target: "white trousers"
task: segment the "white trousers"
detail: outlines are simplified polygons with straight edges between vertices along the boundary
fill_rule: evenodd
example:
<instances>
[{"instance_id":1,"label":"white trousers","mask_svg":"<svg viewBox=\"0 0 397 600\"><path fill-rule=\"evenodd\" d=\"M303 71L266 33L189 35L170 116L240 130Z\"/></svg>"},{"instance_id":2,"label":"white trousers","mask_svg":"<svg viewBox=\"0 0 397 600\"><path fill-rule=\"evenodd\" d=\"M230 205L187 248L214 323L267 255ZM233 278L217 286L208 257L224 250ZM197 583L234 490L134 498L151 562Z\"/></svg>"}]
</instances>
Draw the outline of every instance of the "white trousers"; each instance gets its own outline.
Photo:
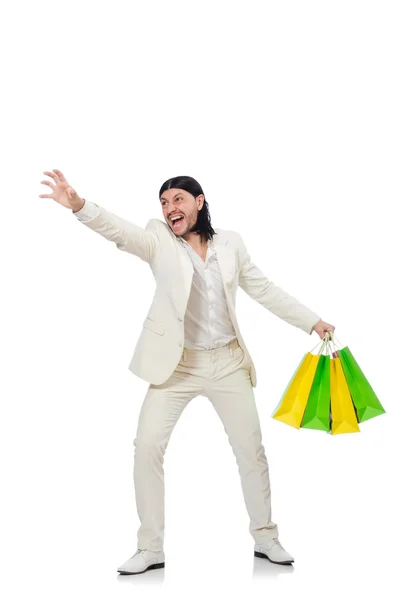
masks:
<instances>
[{"instance_id":1,"label":"white trousers","mask_svg":"<svg viewBox=\"0 0 397 600\"><path fill-rule=\"evenodd\" d=\"M250 520L249 530L256 544L262 544L279 535L277 525L271 521L271 495L268 464L263 445L259 419L245 354L236 339L223 347L211 350L196 350L185 348L179 363L169 379L161 385L150 384L141 408L134 445L134 479L136 506L141 525L138 530L138 549L164 550L164 508L165 504L163 463L165 451L173 429L187 404L198 395L206 396L213 405L223 424L238 465L244 499Z\"/></svg>"}]
</instances>

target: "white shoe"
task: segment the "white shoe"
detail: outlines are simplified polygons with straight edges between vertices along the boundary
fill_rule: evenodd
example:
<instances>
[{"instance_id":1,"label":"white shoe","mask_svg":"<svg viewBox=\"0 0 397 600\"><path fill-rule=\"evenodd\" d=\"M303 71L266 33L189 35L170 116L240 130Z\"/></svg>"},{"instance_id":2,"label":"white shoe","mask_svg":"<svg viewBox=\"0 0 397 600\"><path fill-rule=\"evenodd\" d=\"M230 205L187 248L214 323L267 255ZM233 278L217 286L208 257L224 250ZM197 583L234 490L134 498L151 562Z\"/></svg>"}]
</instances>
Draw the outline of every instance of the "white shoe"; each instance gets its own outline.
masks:
<instances>
[{"instance_id":1,"label":"white shoe","mask_svg":"<svg viewBox=\"0 0 397 600\"><path fill-rule=\"evenodd\" d=\"M294 558L282 547L278 539L279 538L273 538L269 543L265 544L255 544L254 549L254 556L262 558L267 558L271 562L279 564L290 564L294 562Z\"/></svg>"},{"instance_id":2,"label":"white shoe","mask_svg":"<svg viewBox=\"0 0 397 600\"><path fill-rule=\"evenodd\" d=\"M118 572L122 574L135 574L142 573L148 570L153 569L164 568L165 564L165 556L163 551L152 551L145 549L138 549L136 553L128 560L118 568Z\"/></svg>"}]
</instances>

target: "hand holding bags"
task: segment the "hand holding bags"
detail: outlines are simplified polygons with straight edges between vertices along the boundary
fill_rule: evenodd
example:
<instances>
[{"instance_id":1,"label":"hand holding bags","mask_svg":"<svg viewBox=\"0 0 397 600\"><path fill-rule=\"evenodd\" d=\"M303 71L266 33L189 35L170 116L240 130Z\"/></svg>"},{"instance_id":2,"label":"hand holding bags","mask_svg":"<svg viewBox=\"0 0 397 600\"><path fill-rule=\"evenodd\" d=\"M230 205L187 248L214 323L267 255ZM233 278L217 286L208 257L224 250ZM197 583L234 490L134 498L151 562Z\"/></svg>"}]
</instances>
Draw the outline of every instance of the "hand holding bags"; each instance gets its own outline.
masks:
<instances>
[{"instance_id":1,"label":"hand holding bags","mask_svg":"<svg viewBox=\"0 0 397 600\"><path fill-rule=\"evenodd\" d=\"M360 432L358 423L386 412L348 347L336 350L334 341L335 337L332 332L328 332L323 339L317 356L309 352L305 355L287 387L272 417L296 428L318 429L334 434ZM330 341L333 343L335 349L331 354ZM325 347L326 355L321 354Z\"/></svg>"}]
</instances>

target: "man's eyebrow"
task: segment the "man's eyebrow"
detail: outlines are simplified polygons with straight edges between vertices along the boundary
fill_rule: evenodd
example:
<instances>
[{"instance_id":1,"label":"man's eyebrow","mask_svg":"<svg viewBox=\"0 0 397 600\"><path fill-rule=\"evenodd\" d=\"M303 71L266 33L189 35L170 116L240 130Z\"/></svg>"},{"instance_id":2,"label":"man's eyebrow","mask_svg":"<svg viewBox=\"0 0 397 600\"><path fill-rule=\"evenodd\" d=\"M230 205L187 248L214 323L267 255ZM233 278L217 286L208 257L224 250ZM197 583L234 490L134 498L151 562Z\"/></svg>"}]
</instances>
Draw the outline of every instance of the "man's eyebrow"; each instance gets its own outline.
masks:
<instances>
[{"instance_id":1,"label":"man's eyebrow","mask_svg":"<svg viewBox=\"0 0 397 600\"><path fill-rule=\"evenodd\" d=\"M184 195L180 192L176 194L172 197L174 198L179 195ZM160 200L166 200L166 198L162 197L161 196Z\"/></svg>"}]
</instances>

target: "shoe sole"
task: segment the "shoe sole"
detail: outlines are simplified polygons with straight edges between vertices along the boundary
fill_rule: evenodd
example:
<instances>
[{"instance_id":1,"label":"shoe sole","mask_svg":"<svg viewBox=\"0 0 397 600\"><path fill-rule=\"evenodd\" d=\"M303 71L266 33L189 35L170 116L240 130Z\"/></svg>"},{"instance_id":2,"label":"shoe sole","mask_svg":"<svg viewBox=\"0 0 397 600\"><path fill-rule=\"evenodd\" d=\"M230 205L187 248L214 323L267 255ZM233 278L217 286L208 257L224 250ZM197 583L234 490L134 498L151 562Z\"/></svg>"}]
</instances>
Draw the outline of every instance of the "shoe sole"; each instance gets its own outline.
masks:
<instances>
[{"instance_id":1,"label":"shoe sole","mask_svg":"<svg viewBox=\"0 0 397 600\"><path fill-rule=\"evenodd\" d=\"M140 574L145 572L148 570L163 568L165 567L165 563L163 562L164 563L159 563L151 565L148 566L145 570L138 572L134 572L122 571L118 570L118 574L119 573L123 575L129 575Z\"/></svg>"},{"instance_id":2,"label":"shoe sole","mask_svg":"<svg viewBox=\"0 0 397 600\"><path fill-rule=\"evenodd\" d=\"M256 557L265 558L269 560L271 562L275 564L292 564L294 561L294 559L293 559L289 561L279 561L281 562L271 560L267 555L258 551L254 551L254 556Z\"/></svg>"}]
</instances>

